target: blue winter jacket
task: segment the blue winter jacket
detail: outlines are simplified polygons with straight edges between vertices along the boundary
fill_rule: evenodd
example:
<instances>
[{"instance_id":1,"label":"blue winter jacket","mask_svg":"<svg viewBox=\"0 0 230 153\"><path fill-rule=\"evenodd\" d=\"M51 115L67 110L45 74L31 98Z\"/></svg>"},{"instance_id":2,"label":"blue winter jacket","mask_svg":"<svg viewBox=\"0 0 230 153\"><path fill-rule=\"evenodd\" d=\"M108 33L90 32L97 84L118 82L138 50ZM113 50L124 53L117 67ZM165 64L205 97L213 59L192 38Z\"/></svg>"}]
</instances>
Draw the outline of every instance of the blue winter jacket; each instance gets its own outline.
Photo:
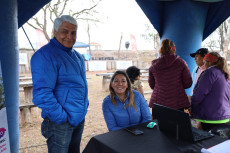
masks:
<instances>
[{"instance_id":1,"label":"blue winter jacket","mask_svg":"<svg viewBox=\"0 0 230 153\"><path fill-rule=\"evenodd\" d=\"M127 98L125 102L125 105L121 102L117 96L115 96L115 99L117 103L116 105L113 104L111 100L110 95L106 96L103 102L103 106L102 106L104 118L106 123L109 130L110 131L112 131L135 125L137 125L141 123L145 123L146 122L151 121L151 115L148 106L147 102L144 98L138 91L134 90L133 89L134 96L134 100L137 107L137 110L135 110L135 108L131 106L125 108L124 106L128 104L129 102L129 93L127 94Z\"/></svg>"},{"instance_id":2,"label":"blue winter jacket","mask_svg":"<svg viewBox=\"0 0 230 153\"><path fill-rule=\"evenodd\" d=\"M33 103L37 106L42 109L42 117L44 118L48 117L52 121L58 124L64 123L68 118L68 121L71 125L76 126L84 119L87 112L88 102L88 90L86 78L86 73L84 60L80 54L71 48L67 48L62 45L53 37L48 44L44 46L40 49L32 56L31 61L31 66L33 85Z\"/></svg>"}]
</instances>

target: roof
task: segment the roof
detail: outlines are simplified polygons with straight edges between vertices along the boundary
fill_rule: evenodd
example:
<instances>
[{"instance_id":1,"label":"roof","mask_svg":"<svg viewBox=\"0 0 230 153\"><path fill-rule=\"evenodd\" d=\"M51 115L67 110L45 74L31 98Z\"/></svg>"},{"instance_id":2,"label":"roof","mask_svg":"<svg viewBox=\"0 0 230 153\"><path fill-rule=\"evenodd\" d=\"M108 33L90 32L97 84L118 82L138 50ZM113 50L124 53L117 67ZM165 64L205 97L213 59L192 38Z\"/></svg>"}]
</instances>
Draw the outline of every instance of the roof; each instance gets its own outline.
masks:
<instances>
[{"instance_id":1,"label":"roof","mask_svg":"<svg viewBox=\"0 0 230 153\"><path fill-rule=\"evenodd\" d=\"M163 33L163 28L165 27L165 23L164 22L166 17L168 17L166 8L169 4L174 6L175 10L175 14L179 17L180 16L187 16L183 22L181 21L177 21L181 18L174 18L175 22L177 22L181 24L190 24L190 22L198 22L194 24L199 24L202 20L191 18L193 17L194 8L196 8L195 4L199 4L198 8L202 6L203 10L207 9L207 14L205 20L205 26L203 32L203 40L209 36L214 30L230 16L230 0L194 0L190 1L192 5L184 6L179 4L183 4L181 3L187 1L175 0L136 0L136 1L150 21L155 28L158 32L161 38ZM179 10L184 10L184 14L179 14ZM185 31L188 29L180 29Z\"/></svg>"},{"instance_id":2,"label":"roof","mask_svg":"<svg viewBox=\"0 0 230 153\"><path fill-rule=\"evenodd\" d=\"M72 46L75 48L83 48L90 47L90 45L82 42L76 41L76 43Z\"/></svg>"},{"instance_id":3,"label":"roof","mask_svg":"<svg viewBox=\"0 0 230 153\"><path fill-rule=\"evenodd\" d=\"M19 28L25 23L33 16L45 5L51 1L52 0L32 0L34 1L28 0L18 0L17 5L18 3L18 28Z\"/></svg>"}]
</instances>

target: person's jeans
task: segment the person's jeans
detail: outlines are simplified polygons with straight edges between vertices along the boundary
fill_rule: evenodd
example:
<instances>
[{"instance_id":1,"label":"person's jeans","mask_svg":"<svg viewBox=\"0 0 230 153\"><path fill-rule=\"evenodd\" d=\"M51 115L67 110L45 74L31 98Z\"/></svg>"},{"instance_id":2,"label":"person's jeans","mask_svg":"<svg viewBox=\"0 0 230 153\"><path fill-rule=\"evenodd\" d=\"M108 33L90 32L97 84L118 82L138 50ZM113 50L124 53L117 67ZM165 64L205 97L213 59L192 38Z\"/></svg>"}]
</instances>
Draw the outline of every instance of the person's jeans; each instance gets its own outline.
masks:
<instances>
[{"instance_id":1,"label":"person's jeans","mask_svg":"<svg viewBox=\"0 0 230 153\"><path fill-rule=\"evenodd\" d=\"M42 134L47 140L48 152L51 153L80 153L80 144L83 131L84 127L84 120L77 126L73 126L68 123L70 122L66 122L62 124L56 124L55 122L51 122L48 118L45 118L42 123L41 126L41 130Z\"/></svg>"}]
</instances>

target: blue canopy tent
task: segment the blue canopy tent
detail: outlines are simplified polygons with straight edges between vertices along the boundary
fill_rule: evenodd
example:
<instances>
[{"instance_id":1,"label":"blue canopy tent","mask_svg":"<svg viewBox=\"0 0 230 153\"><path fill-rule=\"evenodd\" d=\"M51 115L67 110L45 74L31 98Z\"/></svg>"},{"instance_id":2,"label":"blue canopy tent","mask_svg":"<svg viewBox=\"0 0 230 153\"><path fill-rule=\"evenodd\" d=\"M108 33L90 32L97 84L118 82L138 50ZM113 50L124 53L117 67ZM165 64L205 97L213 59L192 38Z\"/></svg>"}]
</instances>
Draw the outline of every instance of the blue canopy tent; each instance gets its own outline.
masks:
<instances>
[{"instance_id":1,"label":"blue canopy tent","mask_svg":"<svg viewBox=\"0 0 230 153\"><path fill-rule=\"evenodd\" d=\"M34 15L45 5L51 0L32 0L34 1L28 0L0 0L0 10L1 14L0 19L0 58L2 69L3 80L4 84L5 102L7 113L8 126L8 130L10 141L10 151L13 153L19 153L19 124L18 120L19 96L19 60L18 37L18 29Z\"/></svg>"},{"instance_id":2,"label":"blue canopy tent","mask_svg":"<svg viewBox=\"0 0 230 153\"><path fill-rule=\"evenodd\" d=\"M88 44L86 44L82 42L76 41L76 42L73 46L73 48L85 48L89 47L89 54L85 53L82 54L85 60L88 60L86 61L90 60L91 56L90 45Z\"/></svg>"},{"instance_id":3,"label":"blue canopy tent","mask_svg":"<svg viewBox=\"0 0 230 153\"><path fill-rule=\"evenodd\" d=\"M90 45L82 42L76 41L76 42L73 47L76 48L83 48L90 47Z\"/></svg>"},{"instance_id":4,"label":"blue canopy tent","mask_svg":"<svg viewBox=\"0 0 230 153\"><path fill-rule=\"evenodd\" d=\"M185 60L189 66L192 76L196 65L194 59L189 56L190 53L194 52L201 47L202 41L206 38L224 21L230 16L230 0L135 0L139 5L159 34L161 39L162 40L168 38L175 42L177 50L177 54ZM192 94L192 87L186 91L188 95Z\"/></svg>"},{"instance_id":5,"label":"blue canopy tent","mask_svg":"<svg viewBox=\"0 0 230 153\"><path fill-rule=\"evenodd\" d=\"M201 46L201 42L229 16L230 12L230 0L166 0L162 1L158 0L137 0L138 3L160 35L162 39L167 38L171 39L176 43L178 54L187 61L192 70L195 64L188 54L199 48ZM18 116L19 78L19 69L18 36L17 32L19 28L41 9L45 5L51 0L0 0L0 10L2 15L0 17L0 57L2 68L2 72L4 84L6 106L10 140L10 146L11 152L15 153L19 152L19 133Z\"/></svg>"}]
</instances>

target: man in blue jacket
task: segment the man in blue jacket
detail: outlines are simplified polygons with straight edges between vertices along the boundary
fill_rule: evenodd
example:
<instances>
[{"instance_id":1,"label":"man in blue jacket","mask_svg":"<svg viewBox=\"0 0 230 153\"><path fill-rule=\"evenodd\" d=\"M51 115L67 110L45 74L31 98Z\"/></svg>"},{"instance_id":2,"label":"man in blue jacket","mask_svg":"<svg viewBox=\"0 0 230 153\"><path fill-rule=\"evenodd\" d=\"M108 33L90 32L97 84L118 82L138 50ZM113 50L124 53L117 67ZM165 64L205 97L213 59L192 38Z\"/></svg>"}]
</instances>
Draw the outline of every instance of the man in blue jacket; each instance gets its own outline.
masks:
<instances>
[{"instance_id":1,"label":"man in blue jacket","mask_svg":"<svg viewBox=\"0 0 230 153\"><path fill-rule=\"evenodd\" d=\"M38 50L32 57L31 62L31 66L33 85L33 103L37 106L42 109L42 118L44 118L41 128L42 135L47 139L48 153L80 153L80 143L84 127L84 119L87 112L88 104L88 90L86 78L86 73L84 61L81 55L72 48L76 41L77 23L75 19L68 15L63 15L63 16L56 18L54 22L54 38L50 40L50 42Z\"/></svg>"}]
</instances>

